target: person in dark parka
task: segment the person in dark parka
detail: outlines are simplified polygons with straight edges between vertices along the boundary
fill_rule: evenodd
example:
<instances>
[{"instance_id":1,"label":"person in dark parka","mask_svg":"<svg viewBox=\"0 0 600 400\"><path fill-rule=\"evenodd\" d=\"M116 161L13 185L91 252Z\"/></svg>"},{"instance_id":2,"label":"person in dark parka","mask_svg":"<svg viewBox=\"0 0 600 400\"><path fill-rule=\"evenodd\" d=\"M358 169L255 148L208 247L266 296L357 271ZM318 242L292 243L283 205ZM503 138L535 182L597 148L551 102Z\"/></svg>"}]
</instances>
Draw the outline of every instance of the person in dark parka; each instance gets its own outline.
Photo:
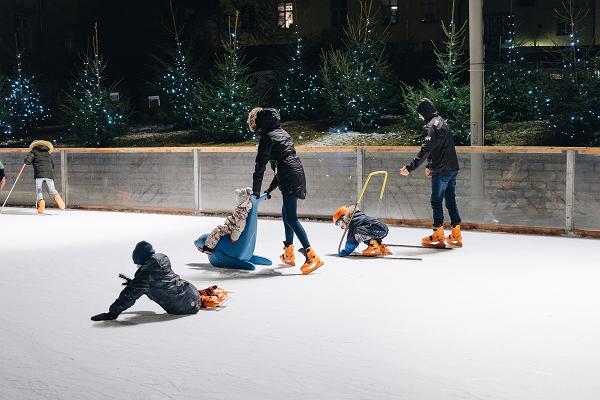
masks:
<instances>
[{"instance_id":1,"label":"person in dark parka","mask_svg":"<svg viewBox=\"0 0 600 400\"><path fill-rule=\"evenodd\" d=\"M266 191L268 194L278 186L283 196L282 216L285 231L284 252L280 257L283 263L294 266L295 262L293 243L294 234L298 237L303 247L300 251L307 258L301 268L302 274L309 274L324 264L312 248L305 231L297 218L297 205L298 199L306 199L306 181L303 166L296 152L291 136L281 128L280 113L274 108L255 108L249 113L248 122L250 130L257 133L260 137L256 159L252 186L254 195L260 196L263 178L266 167L269 162L276 175Z\"/></svg>"},{"instance_id":2,"label":"person in dark parka","mask_svg":"<svg viewBox=\"0 0 600 400\"><path fill-rule=\"evenodd\" d=\"M167 313L176 315L195 314L202 308L211 308L218 307L228 294L224 290L214 286L199 291L193 284L181 278L172 271L169 259L165 254L156 253L150 243L143 241L137 244L132 255L133 262L139 266L133 279L120 275L126 282L122 284L126 286L121 292L118 298L109 308L109 312L96 315L91 318L93 321L114 320L124 311L133 306L142 295L146 295L152 300L160 305Z\"/></svg>"},{"instance_id":3,"label":"person in dark parka","mask_svg":"<svg viewBox=\"0 0 600 400\"><path fill-rule=\"evenodd\" d=\"M45 201L43 195L43 183L45 182L48 188L49 193L53 196L56 203L61 209L65 209L65 204L55 187L54 180L54 163L51 154L55 148L50 142L42 140L36 140L30 144L30 151L26 156L24 160L25 164L33 166L36 189L36 206L38 213L43 214L45 207Z\"/></svg>"},{"instance_id":4,"label":"person in dark parka","mask_svg":"<svg viewBox=\"0 0 600 400\"><path fill-rule=\"evenodd\" d=\"M459 164L451 131L447 121L440 116L434 104L428 98L422 98L415 109L424 123L427 134L419 152L413 161L400 169L402 175L407 176L426 160L428 161L425 172L426 176L432 177L432 185L431 204L433 212L433 234L422 238L422 245L428 247L462 247L462 239L460 227L461 221L456 201L455 189L459 168ZM444 219L443 206L444 200L450 216L452 229L449 236L445 238L443 224Z\"/></svg>"}]
</instances>

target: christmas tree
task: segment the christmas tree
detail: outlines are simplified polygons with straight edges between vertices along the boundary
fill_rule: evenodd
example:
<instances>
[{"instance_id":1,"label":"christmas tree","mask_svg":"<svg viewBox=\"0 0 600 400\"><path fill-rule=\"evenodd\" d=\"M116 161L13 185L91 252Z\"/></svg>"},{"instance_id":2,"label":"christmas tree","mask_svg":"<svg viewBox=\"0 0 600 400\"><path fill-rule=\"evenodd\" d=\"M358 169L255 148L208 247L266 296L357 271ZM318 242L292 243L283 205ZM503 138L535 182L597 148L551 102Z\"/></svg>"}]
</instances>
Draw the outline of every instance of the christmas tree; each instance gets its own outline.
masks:
<instances>
[{"instance_id":1,"label":"christmas tree","mask_svg":"<svg viewBox=\"0 0 600 400\"><path fill-rule=\"evenodd\" d=\"M201 86L197 94L200 107L196 112L196 120L200 122L203 131L214 136L216 141L238 141L247 139L250 135L247 124L247 115L256 103L252 91L252 87L247 68L241 56L237 34L238 12L234 18L229 18L229 38L222 43L223 49L223 54L217 61L212 81Z\"/></svg>"},{"instance_id":2,"label":"christmas tree","mask_svg":"<svg viewBox=\"0 0 600 400\"><path fill-rule=\"evenodd\" d=\"M307 71L303 62L302 55L303 49L302 40L296 24L295 29L295 45L292 52L289 65L284 74L284 81L280 89L279 95L281 103L281 111L283 116L293 119L302 119L307 118L315 114L317 110L317 106L320 99L320 89L317 84L317 77Z\"/></svg>"},{"instance_id":3,"label":"christmas tree","mask_svg":"<svg viewBox=\"0 0 600 400\"><path fill-rule=\"evenodd\" d=\"M173 33L175 41L175 53L172 62L166 64L164 73L161 78L161 88L168 99L174 117L177 123L188 127L192 126L194 114L197 104L195 97L197 89L195 80L191 76L187 58L185 56L177 27L173 10L172 2L170 2L170 8L173 26Z\"/></svg>"},{"instance_id":4,"label":"christmas tree","mask_svg":"<svg viewBox=\"0 0 600 400\"><path fill-rule=\"evenodd\" d=\"M110 98L110 93L116 89L114 85L108 87L103 85L104 75L106 64L99 52L98 30L96 25L92 43L93 55L84 57L81 71L78 77L72 84L62 108L73 132L82 144L92 146L103 146L109 144L112 138L124 130L126 122L126 104L120 100L114 102Z\"/></svg>"},{"instance_id":5,"label":"christmas tree","mask_svg":"<svg viewBox=\"0 0 600 400\"><path fill-rule=\"evenodd\" d=\"M515 17L511 11L507 19L508 32L505 43L504 63L488 66L486 77L486 92L492 100L487 106L488 111L494 112L502 122L517 122L532 121L541 118L541 107L543 103L541 93L541 86L538 71L532 66L525 63L524 57L520 55L516 31Z\"/></svg>"},{"instance_id":6,"label":"christmas tree","mask_svg":"<svg viewBox=\"0 0 600 400\"><path fill-rule=\"evenodd\" d=\"M323 83L323 94L331 112L351 127L358 129L376 126L376 121L386 109L386 100L389 96L390 67L384 55L385 45L385 34L378 35L376 31L377 21L372 10L372 1L364 1L360 2L360 11L357 19L348 21L348 27L345 31L344 50L330 50L322 55L322 66L321 71Z\"/></svg>"},{"instance_id":7,"label":"christmas tree","mask_svg":"<svg viewBox=\"0 0 600 400\"><path fill-rule=\"evenodd\" d=\"M39 93L35 88L32 82L34 77L29 78L23 71L21 59L22 57L21 53L17 52L17 59L16 72L14 77L8 80L8 94L4 102L4 110L5 114L2 125L5 137L13 139L23 139L29 132L30 128L47 118L47 111L41 102Z\"/></svg>"},{"instance_id":8,"label":"christmas tree","mask_svg":"<svg viewBox=\"0 0 600 400\"><path fill-rule=\"evenodd\" d=\"M469 86L461 82L461 76L466 69L463 59L464 36L466 23L459 27L454 23L454 3L453 1L451 20L447 25L442 21L442 28L445 38L443 48L434 48L436 63L440 79L433 83L424 80L415 88L408 86L403 86L403 107L411 125L416 128L422 126L422 122L418 118L415 108L421 98L426 97L433 101L442 116L447 119L451 126L455 142L464 145L470 143L470 122L469 117L470 107Z\"/></svg>"},{"instance_id":9,"label":"christmas tree","mask_svg":"<svg viewBox=\"0 0 600 400\"><path fill-rule=\"evenodd\" d=\"M560 78L549 82L544 92L545 115L548 121L548 126L555 134L555 143L566 145L595 145L600 143L600 104L598 100L600 96L600 77L597 72L599 66L598 60L589 49L581 45L579 37L579 25L588 15L590 9L576 8L574 0L563 1L562 10L557 11L558 19L565 25L568 35L567 41L559 54L563 70L558 74Z\"/></svg>"}]
</instances>

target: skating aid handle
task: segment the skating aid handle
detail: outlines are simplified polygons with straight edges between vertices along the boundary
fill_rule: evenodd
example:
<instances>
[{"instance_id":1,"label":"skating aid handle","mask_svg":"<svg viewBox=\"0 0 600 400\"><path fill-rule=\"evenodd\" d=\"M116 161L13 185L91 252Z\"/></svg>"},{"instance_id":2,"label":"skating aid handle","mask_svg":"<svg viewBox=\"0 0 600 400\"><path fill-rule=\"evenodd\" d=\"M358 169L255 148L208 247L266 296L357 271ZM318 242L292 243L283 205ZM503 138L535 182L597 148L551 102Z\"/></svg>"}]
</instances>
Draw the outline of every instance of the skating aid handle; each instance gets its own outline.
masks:
<instances>
[{"instance_id":1,"label":"skating aid handle","mask_svg":"<svg viewBox=\"0 0 600 400\"><path fill-rule=\"evenodd\" d=\"M26 165L27 164L23 164L12 187L7 196L1 208L0 209L0 214L2 214L4 208L17 183Z\"/></svg>"},{"instance_id":2,"label":"skating aid handle","mask_svg":"<svg viewBox=\"0 0 600 400\"><path fill-rule=\"evenodd\" d=\"M343 242L349 228L350 223L361 201L372 176L379 175L384 175L384 179L382 185L379 199L381 200L383 198L388 178L388 172L384 170L376 171L372 172L368 175L366 180L358 197L356 202L352 213L349 219L345 230L341 238L340 242L338 246L338 254L340 253Z\"/></svg>"}]
</instances>

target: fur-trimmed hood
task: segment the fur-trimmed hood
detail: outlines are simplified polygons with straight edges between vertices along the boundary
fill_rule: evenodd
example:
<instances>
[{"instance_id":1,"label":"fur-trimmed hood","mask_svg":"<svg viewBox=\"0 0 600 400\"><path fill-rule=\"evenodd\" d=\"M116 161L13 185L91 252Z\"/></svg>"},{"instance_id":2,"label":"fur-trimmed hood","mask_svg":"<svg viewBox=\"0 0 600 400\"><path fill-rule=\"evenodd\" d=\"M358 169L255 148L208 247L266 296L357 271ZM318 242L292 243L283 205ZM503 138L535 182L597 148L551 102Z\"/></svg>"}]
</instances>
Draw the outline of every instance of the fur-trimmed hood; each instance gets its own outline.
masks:
<instances>
[{"instance_id":1,"label":"fur-trimmed hood","mask_svg":"<svg viewBox=\"0 0 600 400\"><path fill-rule=\"evenodd\" d=\"M32 150L37 147L41 150L44 151L43 147L46 147L48 152L51 153L53 152L54 148L53 144L51 142L44 140L36 140L30 144L29 149Z\"/></svg>"}]
</instances>

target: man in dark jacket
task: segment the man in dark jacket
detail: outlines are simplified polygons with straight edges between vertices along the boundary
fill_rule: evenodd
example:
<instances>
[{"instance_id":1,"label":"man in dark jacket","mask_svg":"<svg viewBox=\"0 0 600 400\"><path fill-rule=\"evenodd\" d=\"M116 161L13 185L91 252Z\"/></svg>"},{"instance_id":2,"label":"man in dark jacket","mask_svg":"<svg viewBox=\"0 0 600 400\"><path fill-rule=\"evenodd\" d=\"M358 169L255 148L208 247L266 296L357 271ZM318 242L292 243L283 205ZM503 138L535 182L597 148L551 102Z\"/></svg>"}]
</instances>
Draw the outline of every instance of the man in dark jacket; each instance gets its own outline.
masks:
<instances>
[{"instance_id":1,"label":"man in dark jacket","mask_svg":"<svg viewBox=\"0 0 600 400\"><path fill-rule=\"evenodd\" d=\"M433 211L433 234L422 239L422 245L429 247L444 247L448 245L452 247L462 247L462 240L460 229L461 221L455 197L456 180L459 169L459 165L451 131L446 121L439 114L434 104L428 98L422 98L417 106L416 110L421 118L426 124L427 134L419 152L413 161L399 170L402 175L407 176L427 159L426 176L432 177L432 185L431 204ZM452 229L451 234L446 238L444 233L443 224L444 219L443 206L444 199L451 219Z\"/></svg>"},{"instance_id":2,"label":"man in dark jacket","mask_svg":"<svg viewBox=\"0 0 600 400\"><path fill-rule=\"evenodd\" d=\"M260 197L263 177L268 162L276 174L267 191L268 194L277 187L281 190L283 199L282 216L285 231L284 252L280 257L283 263L295 267L295 261L293 244L294 234L298 237L303 247L300 251L306 258L305 262L301 267L302 274L308 274L325 264L311 246L306 233L297 216L297 205L298 199L306 199L306 184L303 166L297 154L291 137L280 125L280 115L277 109L269 108L255 108L249 114L248 123L250 131L256 131L260 137L253 176L253 194Z\"/></svg>"},{"instance_id":3,"label":"man in dark jacket","mask_svg":"<svg viewBox=\"0 0 600 400\"><path fill-rule=\"evenodd\" d=\"M125 286L118 298L109 308L109 312L96 315L91 318L93 321L114 320L124 311L133 306L142 295L146 295L152 300L160 305L167 313L176 315L195 314L202 308L217 308L227 295L225 291L215 286L198 291L194 285L184 280L172 271L169 259L165 254L156 254L150 243L143 241L137 244L131 257L138 268L133 279L120 275L125 281Z\"/></svg>"},{"instance_id":4,"label":"man in dark jacket","mask_svg":"<svg viewBox=\"0 0 600 400\"><path fill-rule=\"evenodd\" d=\"M30 144L30 151L25 158L24 163L33 166L36 189L36 201L37 213L43 214L45 207L45 201L43 195L43 183L45 182L48 188L49 193L53 196L56 203L61 209L65 209L65 203L56 189L54 183L54 163L51 154L54 148L50 142L42 140L36 140Z\"/></svg>"}]
</instances>

